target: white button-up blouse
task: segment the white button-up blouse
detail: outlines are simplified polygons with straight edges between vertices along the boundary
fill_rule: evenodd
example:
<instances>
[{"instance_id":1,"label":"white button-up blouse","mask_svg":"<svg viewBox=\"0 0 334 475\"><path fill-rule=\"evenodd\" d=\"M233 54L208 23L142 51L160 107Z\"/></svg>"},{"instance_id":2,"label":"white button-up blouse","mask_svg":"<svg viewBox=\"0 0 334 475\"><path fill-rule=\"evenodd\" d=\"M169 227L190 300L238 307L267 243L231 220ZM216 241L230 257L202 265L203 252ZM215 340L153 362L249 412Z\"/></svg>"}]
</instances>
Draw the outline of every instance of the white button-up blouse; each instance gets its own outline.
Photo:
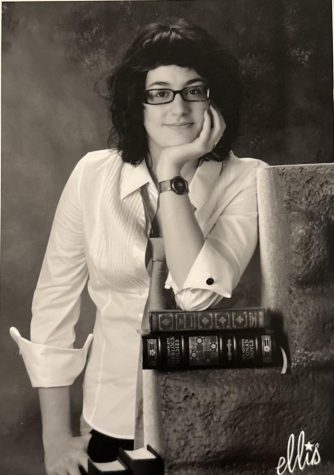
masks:
<instances>
[{"instance_id":1,"label":"white button-up blouse","mask_svg":"<svg viewBox=\"0 0 334 475\"><path fill-rule=\"evenodd\" d=\"M145 163L135 166L123 162L115 149L89 153L78 162L67 183L59 201L32 306L31 341L21 337L17 329L11 327L11 334L18 344L33 386L46 387L70 385L85 367L83 417L90 426L105 434L122 438L134 438L136 380L140 343L139 331L149 288L149 277L145 265L145 254L147 243L147 226L140 188L146 184L149 198L157 208L158 193ZM189 197L195 209L195 216L205 236L205 242L181 289L176 286L170 274L165 285L173 288L177 304L184 309L202 309L217 303L222 297L229 298L253 254L257 241L256 167L266 165L261 161L249 158L238 159L232 152L223 164L206 160L197 169L189 186ZM75 325L80 315L80 296L88 278L88 292L97 308L93 336L89 335L82 349L74 349Z\"/></svg>"}]
</instances>

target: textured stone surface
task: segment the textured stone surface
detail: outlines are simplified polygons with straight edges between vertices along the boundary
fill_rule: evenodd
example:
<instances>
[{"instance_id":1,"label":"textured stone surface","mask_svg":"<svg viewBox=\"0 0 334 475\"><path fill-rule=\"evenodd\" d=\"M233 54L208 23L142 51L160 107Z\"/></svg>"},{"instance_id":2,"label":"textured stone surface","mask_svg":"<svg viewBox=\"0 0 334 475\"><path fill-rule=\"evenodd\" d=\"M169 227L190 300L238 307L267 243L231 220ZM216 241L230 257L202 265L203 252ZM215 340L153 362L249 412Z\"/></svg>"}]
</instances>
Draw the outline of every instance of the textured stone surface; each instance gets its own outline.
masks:
<instances>
[{"instance_id":1,"label":"textured stone surface","mask_svg":"<svg viewBox=\"0 0 334 475\"><path fill-rule=\"evenodd\" d=\"M270 465L259 463L255 464L247 463L245 464L236 464L216 466L201 464L195 465L185 468L180 467L173 469L167 469L164 475L275 475L276 471ZM302 470L296 468L293 473L296 475L334 475L334 463L322 463L315 467L306 467Z\"/></svg>"},{"instance_id":2,"label":"textured stone surface","mask_svg":"<svg viewBox=\"0 0 334 475\"><path fill-rule=\"evenodd\" d=\"M320 372L316 370L302 369L287 375L281 375L278 369L258 369L254 370L220 370L165 373L156 374L157 384L161 392L162 425L159 439L164 438L163 444L158 445L163 452L168 468L192 466L204 461L212 466L232 463L261 463L273 468L281 455L285 454L289 435L293 432L297 437L301 430L305 431L307 439L320 443L322 456L330 457L334 441L334 419L332 398L334 393L334 371ZM146 440L154 445L157 440L155 436Z\"/></svg>"},{"instance_id":3,"label":"textured stone surface","mask_svg":"<svg viewBox=\"0 0 334 475\"><path fill-rule=\"evenodd\" d=\"M150 432L145 436L154 446L154 438L159 441L159 448L164 455L169 475L205 474L250 475L274 474L279 458L286 455L288 438L292 432L297 437L301 431L305 431L306 442L318 443L322 460L321 465L294 471L296 473L325 475L334 473L334 367L333 348L334 336L333 307L334 303L333 280L334 165L285 166L266 168L259 171L258 188L261 263L264 305L281 315L290 353L291 367L289 374L281 375L279 369L255 369L194 371L156 374L153 386L151 381L151 397L161 398L160 403L162 419L155 427L155 436L150 440Z\"/></svg>"},{"instance_id":4,"label":"textured stone surface","mask_svg":"<svg viewBox=\"0 0 334 475\"><path fill-rule=\"evenodd\" d=\"M334 164L284 166L273 167L259 171L258 181L260 242L264 304L283 315L285 329L288 336L292 368L299 365L310 366L334 365L334 196Z\"/></svg>"}]
</instances>

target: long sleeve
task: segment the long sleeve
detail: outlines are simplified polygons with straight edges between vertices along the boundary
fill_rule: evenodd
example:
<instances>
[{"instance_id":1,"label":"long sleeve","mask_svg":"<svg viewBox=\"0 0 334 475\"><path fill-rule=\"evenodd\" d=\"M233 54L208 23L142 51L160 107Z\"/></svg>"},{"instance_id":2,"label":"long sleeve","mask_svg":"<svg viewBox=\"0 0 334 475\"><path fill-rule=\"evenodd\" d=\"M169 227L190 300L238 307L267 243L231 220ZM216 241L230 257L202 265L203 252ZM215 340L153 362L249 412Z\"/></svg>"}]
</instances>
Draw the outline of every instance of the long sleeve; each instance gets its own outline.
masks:
<instances>
[{"instance_id":1,"label":"long sleeve","mask_svg":"<svg viewBox=\"0 0 334 475\"><path fill-rule=\"evenodd\" d=\"M87 269L84 245L83 225L80 204L80 180L81 162L75 168L65 186L57 207L46 251L32 304L31 342L22 338L18 332L11 331L12 336L18 344L26 365L33 386L58 386L71 384L82 370L84 366L91 337L87 339L86 343L82 349L72 349L75 338L75 325L78 320L80 312L80 297L87 279Z\"/></svg>"},{"instance_id":2,"label":"long sleeve","mask_svg":"<svg viewBox=\"0 0 334 475\"><path fill-rule=\"evenodd\" d=\"M166 286L171 286L174 290L176 302L183 310L201 310L217 304L223 298L230 298L253 254L256 247L258 235L256 183L256 170L254 166L247 171L237 179L232 179L230 183L226 179L218 189L222 202L217 201L216 209L213 213L213 217L209 218L209 228L202 248L190 270L182 288L177 287L171 276L167 279ZM265 166L264 162L254 161L256 165Z\"/></svg>"}]
</instances>

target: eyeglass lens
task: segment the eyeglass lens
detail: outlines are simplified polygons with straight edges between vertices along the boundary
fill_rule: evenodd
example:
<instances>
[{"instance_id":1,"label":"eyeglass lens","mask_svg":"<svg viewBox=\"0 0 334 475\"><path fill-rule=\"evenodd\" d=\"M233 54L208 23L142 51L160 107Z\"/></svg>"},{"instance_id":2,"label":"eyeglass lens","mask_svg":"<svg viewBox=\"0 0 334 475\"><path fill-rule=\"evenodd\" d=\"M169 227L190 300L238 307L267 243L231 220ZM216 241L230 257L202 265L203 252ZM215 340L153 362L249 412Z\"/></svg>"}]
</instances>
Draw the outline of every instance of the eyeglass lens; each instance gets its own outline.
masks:
<instances>
[{"instance_id":1,"label":"eyeglass lens","mask_svg":"<svg viewBox=\"0 0 334 475\"><path fill-rule=\"evenodd\" d=\"M209 99L209 88L204 85L195 86L187 87L180 91L174 91L170 89L152 89L145 91L145 102L151 104L161 104L168 103L173 101L177 93L180 93L182 97L185 101L192 102L197 102L204 101Z\"/></svg>"}]
</instances>

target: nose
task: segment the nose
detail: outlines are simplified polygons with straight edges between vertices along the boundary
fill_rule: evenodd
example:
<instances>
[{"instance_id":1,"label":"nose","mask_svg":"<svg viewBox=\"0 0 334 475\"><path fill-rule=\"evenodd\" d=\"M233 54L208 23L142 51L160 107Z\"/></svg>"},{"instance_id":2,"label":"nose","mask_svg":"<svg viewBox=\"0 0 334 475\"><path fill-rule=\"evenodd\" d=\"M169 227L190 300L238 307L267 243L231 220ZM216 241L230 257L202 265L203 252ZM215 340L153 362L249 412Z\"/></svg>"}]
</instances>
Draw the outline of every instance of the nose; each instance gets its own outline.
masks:
<instances>
[{"instance_id":1,"label":"nose","mask_svg":"<svg viewBox=\"0 0 334 475\"><path fill-rule=\"evenodd\" d=\"M180 92L177 92L175 96L173 101L170 103L172 110L173 113L177 114L181 113L185 113L189 111L189 103L184 100Z\"/></svg>"}]
</instances>

